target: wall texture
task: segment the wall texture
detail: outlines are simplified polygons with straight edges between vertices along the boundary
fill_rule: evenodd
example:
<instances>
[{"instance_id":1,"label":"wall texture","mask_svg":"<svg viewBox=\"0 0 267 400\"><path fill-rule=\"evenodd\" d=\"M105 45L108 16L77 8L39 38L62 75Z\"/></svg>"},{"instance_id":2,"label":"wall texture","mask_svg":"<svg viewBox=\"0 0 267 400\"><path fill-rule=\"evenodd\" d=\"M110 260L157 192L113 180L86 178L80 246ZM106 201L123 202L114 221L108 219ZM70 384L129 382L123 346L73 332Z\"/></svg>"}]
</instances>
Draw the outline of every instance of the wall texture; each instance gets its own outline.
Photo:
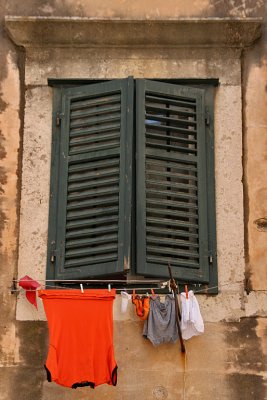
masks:
<instances>
[{"instance_id":1,"label":"wall texture","mask_svg":"<svg viewBox=\"0 0 267 400\"><path fill-rule=\"evenodd\" d=\"M198 399L266 399L267 326L266 317L267 275L266 262L267 208L266 104L267 100L266 81L267 50L266 39L266 6L264 1L236 0L228 3L218 0L172 1L112 1L102 0L97 2L97 9L93 0L27 1L8 0L0 4L0 59L1 63L0 80L0 268L1 277L0 366L0 400L63 399L173 399L194 397ZM115 305L115 349L119 366L119 380L117 389L104 386L92 391L88 388L69 390L46 382L43 367L47 349L47 330L45 321L32 321L40 317L20 293L17 306L17 297L8 290L13 277L17 275L19 257L19 275L32 272L41 277L44 270L49 181L41 178L49 175L51 108L51 90L46 85L47 76L72 77L91 75L102 77L112 74L123 77L130 73L142 77L147 66L151 68L151 76L157 76L161 68L175 78L180 65L166 55L156 60L154 55L136 53L129 56L121 51L119 69L111 63L112 51L99 58L97 65L86 66L90 50L80 51L79 64L63 52L31 50L27 55L27 67L24 73L25 57L24 50L15 46L4 32L4 15L79 16L144 19L176 17L263 17L263 35L254 47L246 49L240 54L213 54L222 61L214 64L214 70L223 84L216 98L216 107L224 113L217 116L216 125L217 138L217 199L219 203L218 228L224 239L218 242L220 277L237 284L231 290L221 287L222 293L214 298L201 296L200 300L206 324L206 334L187 343L187 360L182 359L177 345L154 348L141 337L142 326L135 318L131 308L125 318L119 315L119 298ZM190 77L190 71L198 71L199 76L211 76L212 72L203 60L208 57L200 51L191 57L183 53L183 65ZM222 165L232 174L223 173ZM18 248L20 223L21 240ZM36 188L35 182L44 181ZM239 117L232 114L235 109Z\"/></svg>"}]
</instances>

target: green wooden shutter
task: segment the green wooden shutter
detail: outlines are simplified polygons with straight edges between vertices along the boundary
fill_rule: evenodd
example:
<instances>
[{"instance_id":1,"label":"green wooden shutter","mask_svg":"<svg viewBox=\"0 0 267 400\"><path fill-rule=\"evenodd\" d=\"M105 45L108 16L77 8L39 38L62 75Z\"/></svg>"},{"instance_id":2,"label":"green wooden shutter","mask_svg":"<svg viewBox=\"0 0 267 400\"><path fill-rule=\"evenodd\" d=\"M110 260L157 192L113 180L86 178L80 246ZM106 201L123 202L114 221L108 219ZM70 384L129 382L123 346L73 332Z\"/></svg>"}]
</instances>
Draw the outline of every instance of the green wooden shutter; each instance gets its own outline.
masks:
<instances>
[{"instance_id":1,"label":"green wooden shutter","mask_svg":"<svg viewBox=\"0 0 267 400\"><path fill-rule=\"evenodd\" d=\"M204 95L203 89L198 89L159 82L138 80L137 85L136 105L137 115L137 159L136 164L137 196L136 225L137 245L137 272L149 276L163 277L168 275L167 265L169 261L173 269L173 275L180 280L198 282L209 282L207 216L206 152L205 138Z\"/></svg>"},{"instance_id":2,"label":"green wooden shutter","mask_svg":"<svg viewBox=\"0 0 267 400\"><path fill-rule=\"evenodd\" d=\"M48 260L50 272L54 268L54 276L58 279L75 279L105 275L121 272L130 268L131 216L131 175L132 153L132 107L127 107L133 96L133 79L112 81L72 88L64 89L62 95L62 117L58 150L59 161L58 168L58 180L57 213L54 213L56 220L50 222L56 226L51 228L50 243L55 242L55 259L53 264Z\"/></svg>"}]
</instances>

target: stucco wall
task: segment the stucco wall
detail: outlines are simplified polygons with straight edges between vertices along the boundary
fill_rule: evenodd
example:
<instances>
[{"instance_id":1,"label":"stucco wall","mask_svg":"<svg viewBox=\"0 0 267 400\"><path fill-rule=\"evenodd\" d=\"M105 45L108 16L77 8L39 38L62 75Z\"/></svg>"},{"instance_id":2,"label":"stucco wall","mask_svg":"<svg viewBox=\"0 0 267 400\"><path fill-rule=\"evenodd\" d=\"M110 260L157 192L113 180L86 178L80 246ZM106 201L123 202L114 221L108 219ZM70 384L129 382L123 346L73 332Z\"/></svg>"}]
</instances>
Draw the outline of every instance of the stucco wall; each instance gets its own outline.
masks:
<instances>
[{"instance_id":1,"label":"stucco wall","mask_svg":"<svg viewBox=\"0 0 267 400\"><path fill-rule=\"evenodd\" d=\"M184 398L257 399L265 399L266 359L267 352L266 339L266 258L267 254L266 237L266 154L266 30L264 19L262 39L252 48L240 54L212 54L207 65L205 51L198 50L191 59L187 53L180 53L182 61L162 50L162 58L149 53L119 54L124 63L115 66L110 51L98 59L98 66L85 62L97 55L87 50L80 51L80 64L75 63L75 57L64 56L68 63L60 63L61 54L51 50L44 52L32 51L27 56L27 65L24 88L24 55L22 50L15 47L2 29L0 33L1 51L0 92L0 176L1 180L0 201L1 222L0 227L1 314L0 329L0 399L80 399L84 398L105 399L177 399L185 393ZM177 345L155 349L141 338L141 325L130 311L121 321L118 298L115 305L115 349L119 366L119 384L117 388L101 387L93 392L86 388L73 391L46 383L42 365L46 357L47 341L46 322L29 321L40 317L20 293L16 312L16 296L11 294L8 288L13 277L25 272L44 277L50 143L51 109L51 90L46 85L46 76L61 77L74 76L99 77L136 75L140 77L146 75L145 66L151 71L151 77L160 75L169 68L168 76L210 76L216 72L222 83L216 94L216 186L218 226L219 276L220 284L232 282L230 287L221 286L221 294L214 298L201 295L200 302L206 324L205 335L188 342L186 371ZM97 1L89 0L21 1L11 0L0 5L1 28L3 28L3 15L66 15L128 18L223 17L266 16L265 1L237 0L228 3L222 0L168 1ZM19 209L21 203L21 236L19 258L20 273L17 272ZM24 124L24 102L26 98L26 116ZM21 157L24 153L23 167L21 172ZM53 58L56 67L50 67ZM226 173L231 168L233 175ZM244 288L252 290L247 294ZM34 176L41 180L33 181ZM30 236L30 245L26 242Z\"/></svg>"},{"instance_id":2,"label":"stucco wall","mask_svg":"<svg viewBox=\"0 0 267 400\"><path fill-rule=\"evenodd\" d=\"M257 290L266 290L267 274L266 260L267 224L267 178L266 174L267 144L266 134L267 130L267 117L266 113L267 99L266 91L267 73L267 66L264 54L267 48L265 39L260 50L259 45L256 46L256 58L250 51L247 58L250 63L246 63L245 74L246 81L245 92L245 97L246 101L245 108L245 138L246 160L247 193L248 213L247 217L248 227L248 236L247 240L248 244L247 265L248 274L250 288ZM262 41L266 38L266 34L264 29L264 37Z\"/></svg>"}]
</instances>

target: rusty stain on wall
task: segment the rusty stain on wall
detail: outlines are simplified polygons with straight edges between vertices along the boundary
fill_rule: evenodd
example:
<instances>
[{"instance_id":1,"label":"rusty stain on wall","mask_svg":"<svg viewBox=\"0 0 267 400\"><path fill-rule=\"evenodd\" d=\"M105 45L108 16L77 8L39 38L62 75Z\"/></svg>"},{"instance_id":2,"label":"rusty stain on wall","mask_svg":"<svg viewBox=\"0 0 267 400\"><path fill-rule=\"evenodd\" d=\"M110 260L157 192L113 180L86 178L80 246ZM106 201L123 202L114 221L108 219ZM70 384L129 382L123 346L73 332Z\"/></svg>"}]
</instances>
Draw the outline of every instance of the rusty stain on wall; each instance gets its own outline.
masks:
<instances>
[{"instance_id":1,"label":"rusty stain on wall","mask_svg":"<svg viewBox=\"0 0 267 400\"><path fill-rule=\"evenodd\" d=\"M267 232L267 217L263 217L265 218L260 218L254 221L254 223L259 231Z\"/></svg>"}]
</instances>

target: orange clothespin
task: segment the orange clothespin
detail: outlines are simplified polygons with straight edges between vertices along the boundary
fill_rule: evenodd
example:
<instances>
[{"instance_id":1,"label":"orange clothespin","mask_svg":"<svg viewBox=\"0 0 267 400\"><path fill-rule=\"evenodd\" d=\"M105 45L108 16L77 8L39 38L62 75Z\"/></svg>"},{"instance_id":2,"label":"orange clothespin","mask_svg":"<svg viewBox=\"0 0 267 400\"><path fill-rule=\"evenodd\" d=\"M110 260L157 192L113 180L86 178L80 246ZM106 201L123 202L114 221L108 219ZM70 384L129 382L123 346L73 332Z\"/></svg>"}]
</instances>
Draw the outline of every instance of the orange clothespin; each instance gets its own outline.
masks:
<instances>
[{"instance_id":1,"label":"orange clothespin","mask_svg":"<svg viewBox=\"0 0 267 400\"><path fill-rule=\"evenodd\" d=\"M188 288L186 284L185 287L186 299L188 299Z\"/></svg>"}]
</instances>

